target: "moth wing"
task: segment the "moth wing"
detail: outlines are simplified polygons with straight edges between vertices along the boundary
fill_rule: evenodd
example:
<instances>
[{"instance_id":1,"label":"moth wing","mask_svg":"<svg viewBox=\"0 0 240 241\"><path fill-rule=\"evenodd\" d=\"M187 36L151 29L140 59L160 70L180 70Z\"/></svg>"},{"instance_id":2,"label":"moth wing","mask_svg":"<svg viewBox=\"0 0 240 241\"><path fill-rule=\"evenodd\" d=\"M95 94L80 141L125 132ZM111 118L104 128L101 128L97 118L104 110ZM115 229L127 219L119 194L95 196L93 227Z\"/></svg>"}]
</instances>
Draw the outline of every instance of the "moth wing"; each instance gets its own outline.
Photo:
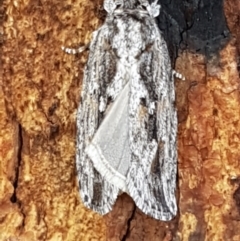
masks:
<instances>
[{"instance_id":1,"label":"moth wing","mask_svg":"<svg viewBox=\"0 0 240 241\"><path fill-rule=\"evenodd\" d=\"M145 101L140 102L139 107L135 113L130 113L130 123L132 125L130 132L131 147L133 153L131 166L127 178L127 185L130 194L139 208L145 213L157 219L168 221L176 215L177 209L175 194L176 184L177 160L177 147L176 143L177 125L177 119L176 110L174 106L175 97L174 84L169 56L166 44L155 22L151 22L151 30L155 35L155 39L152 45L145 51L141 54L139 69L141 81L145 85L147 96ZM130 99L130 106L132 105Z\"/></svg>"},{"instance_id":2,"label":"moth wing","mask_svg":"<svg viewBox=\"0 0 240 241\"><path fill-rule=\"evenodd\" d=\"M104 179L94 167L92 162L86 153L86 149L92 140L104 117L104 107L101 106L100 99L106 97L106 87L110 81L114 72L115 64L115 60L112 55L108 50L108 30L104 24L101 28L94 32L92 41L90 45L90 50L88 60L84 72L83 84L80 104L77 113L77 144L76 163L81 197L85 206L103 215L110 211L117 197L119 190ZM109 71L110 67L113 71Z\"/></svg>"}]
</instances>

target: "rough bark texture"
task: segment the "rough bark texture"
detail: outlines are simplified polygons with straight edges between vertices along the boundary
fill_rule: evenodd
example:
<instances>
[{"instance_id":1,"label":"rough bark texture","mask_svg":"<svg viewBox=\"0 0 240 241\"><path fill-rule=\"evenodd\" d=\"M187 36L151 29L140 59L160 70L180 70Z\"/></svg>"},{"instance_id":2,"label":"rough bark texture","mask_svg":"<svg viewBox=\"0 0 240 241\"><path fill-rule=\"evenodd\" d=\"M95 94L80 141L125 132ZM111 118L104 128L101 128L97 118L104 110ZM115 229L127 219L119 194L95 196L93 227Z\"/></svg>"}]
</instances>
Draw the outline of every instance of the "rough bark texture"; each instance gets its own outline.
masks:
<instances>
[{"instance_id":1,"label":"rough bark texture","mask_svg":"<svg viewBox=\"0 0 240 241\"><path fill-rule=\"evenodd\" d=\"M105 231L106 227L102 217L84 208L79 198L75 171L75 114L81 88L82 68L86 60L87 52L78 58L64 54L60 47L64 44L76 43L83 43L88 41L92 32L99 25L99 18L95 14L98 10L98 5L93 1L79 1L74 2L68 1L5 1L3 6L5 15L3 23L4 37L1 51L2 65L0 109L1 113L0 123L1 131L0 206L0 240L86 240L105 240Z\"/></svg>"},{"instance_id":2,"label":"rough bark texture","mask_svg":"<svg viewBox=\"0 0 240 241\"><path fill-rule=\"evenodd\" d=\"M83 67L87 57L87 52L76 57L61 52L61 46L75 46L88 43L92 32L100 25L103 18L102 1L98 0L54 1L16 1L6 0L0 2L0 144L0 241L31 241L40 240L57 241L84 240L171 241L201 241L240 240L240 170L239 166L240 118L239 77L238 66L240 46L240 36L239 25L240 5L238 0L226 0L224 4L224 12L231 35L227 43L216 46L215 39L212 44L220 51L213 52L183 50L176 61L176 69L186 77L186 82L177 81L176 86L179 123L178 143L179 163L178 179L179 213L175 219L168 223L155 220L143 214L135 205L131 198L125 194L119 197L112 212L103 217L83 207L79 197L75 171L75 113L79 102Z\"/></svg>"}]
</instances>

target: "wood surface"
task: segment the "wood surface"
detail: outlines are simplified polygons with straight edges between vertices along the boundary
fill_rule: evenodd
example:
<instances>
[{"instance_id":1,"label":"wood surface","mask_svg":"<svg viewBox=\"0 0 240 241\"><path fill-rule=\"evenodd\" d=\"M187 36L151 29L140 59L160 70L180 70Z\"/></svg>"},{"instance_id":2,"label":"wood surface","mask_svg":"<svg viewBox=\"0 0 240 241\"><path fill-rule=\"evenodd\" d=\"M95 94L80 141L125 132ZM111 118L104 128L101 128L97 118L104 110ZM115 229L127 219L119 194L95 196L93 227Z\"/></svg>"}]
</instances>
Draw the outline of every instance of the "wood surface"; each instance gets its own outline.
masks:
<instances>
[{"instance_id":1,"label":"wood surface","mask_svg":"<svg viewBox=\"0 0 240 241\"><path fill-rule=\"evenodd\" d=\"M176 218L170 222L157 221L143 214L135 205L131 198L126 194L120 195L112 211L103 217L85 208L79 197L75 166L75 114L79 102L83 73L83 67L87 59L87 51L76 56L68 55L61 50L61 46L76 46L90 42L92 32L98 28L104 19L101 0L50 1L6 0L0 2L0 241L116 241L229 241L240 241L240 150L239 145L240 133L239 62L240 40L240 5L238 0L225 0L224 5L224 12L231 35L228 43L209 59L203 54L188 50L180 51L175 63L175 69L186 77L186 81L176 80L176 104L178 111L179 126L178 137L178 189L176 193L179 201L179 212Z\"/></svg>"}]
</instances>

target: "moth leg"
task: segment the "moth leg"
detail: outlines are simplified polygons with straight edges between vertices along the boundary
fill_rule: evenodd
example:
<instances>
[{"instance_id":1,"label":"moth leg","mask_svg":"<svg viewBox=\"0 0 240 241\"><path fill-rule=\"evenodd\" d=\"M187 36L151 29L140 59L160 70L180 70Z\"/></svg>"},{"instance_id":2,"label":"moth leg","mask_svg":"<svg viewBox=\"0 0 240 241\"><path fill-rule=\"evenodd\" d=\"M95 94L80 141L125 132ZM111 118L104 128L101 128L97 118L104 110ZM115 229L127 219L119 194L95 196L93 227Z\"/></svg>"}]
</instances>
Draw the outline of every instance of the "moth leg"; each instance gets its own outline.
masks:
<instances>
[{"instance_id":1,"label":"moth leg","mask_svg":"<svg viewBox=\"0 0 240 241\"><path fill-rule=\"evenodd\" d=\"M88 45L81 46L78 48L68 48L64 46L61 47L61 49L65 52L69 54L74 54L81 53L87 49L88 49L90 44L86 44Z\"/></svg>"},{"instance_id":2,"label":"moth leg","mask_svg":"<svg viewBox=\"0 0 240 241\"><path fill-rule=\"evenodd\" d=\"M180 73L174 70L172 72L173 76L177 76L175 77L184 81L185 79L185 77Z\"/></svg>"}]
</instances>

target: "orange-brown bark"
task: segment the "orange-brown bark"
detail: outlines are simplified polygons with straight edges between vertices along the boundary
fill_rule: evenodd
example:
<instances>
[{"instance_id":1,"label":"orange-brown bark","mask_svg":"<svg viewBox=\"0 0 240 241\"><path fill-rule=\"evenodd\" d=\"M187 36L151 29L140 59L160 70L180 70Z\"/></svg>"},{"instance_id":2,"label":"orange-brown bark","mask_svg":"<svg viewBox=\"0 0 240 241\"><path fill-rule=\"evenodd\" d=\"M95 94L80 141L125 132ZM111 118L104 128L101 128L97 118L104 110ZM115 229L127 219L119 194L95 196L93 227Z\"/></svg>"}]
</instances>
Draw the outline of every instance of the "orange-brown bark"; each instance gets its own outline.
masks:
<instances>
[{"instance_id":1,"label":"orange-brown bark","mask_svg":"<svg viewBox=\"0 0 240 241\"><path fill-rule=\"evenodd\" d=\"M38 1L5 1L5 7L6 16L4 23L4 42L2 46L2 57L1 102L1 148L1 170L0 174L1 186L0 207L1 213L0 240L49 240L105 240L105 224L102 217L84 208L79 198L75 170L75 113L81 87L82 68L86 60L86 53L78 59L74 56L68 56L60 49L63 44L87 43L93 30L97 28L99 21L94 14L98 11L96 3L87 1L44 2Z\"/></svg>"},{"instance_id":2,"label":"orange-brown bark","mask_svg":"<svg viewBox=\"0 0 240 241\"><path fill-rule=\"evenodd\" d=\"M50 1L13 1L7 0L1 8L5 14L1 21L3 33L1 49L0 92L0 241L15 240L61 240L65 241L76 240L139 240L153 241L188 240L199 241L240 240L239 222L240 218L240 192L239 143L240 133L238 52L240 48L240 39L238 22L240 9L238 1L225 1L225 13L232 36L231 41L220 51L219 55L207 60L204 56L186 51L181 54L176 63L177 70L186 77L186 81L177 80L176 85L178 116L179 121L178 144L179 161L178 178L179 214L175 219L168 223L155 220L143 214L135 205L131 198L124 194L119 197L112 212L103 217L83 207L78 192L75 170L75 115L80 96L82 72L87 56L87 52L78 56L68 55L62 52L61 45L76 46L80 43L85 44L89 42L91 34L100 24L102 1L91 1L83 0L58 2Z\"/></svg>"}]
</instances>

